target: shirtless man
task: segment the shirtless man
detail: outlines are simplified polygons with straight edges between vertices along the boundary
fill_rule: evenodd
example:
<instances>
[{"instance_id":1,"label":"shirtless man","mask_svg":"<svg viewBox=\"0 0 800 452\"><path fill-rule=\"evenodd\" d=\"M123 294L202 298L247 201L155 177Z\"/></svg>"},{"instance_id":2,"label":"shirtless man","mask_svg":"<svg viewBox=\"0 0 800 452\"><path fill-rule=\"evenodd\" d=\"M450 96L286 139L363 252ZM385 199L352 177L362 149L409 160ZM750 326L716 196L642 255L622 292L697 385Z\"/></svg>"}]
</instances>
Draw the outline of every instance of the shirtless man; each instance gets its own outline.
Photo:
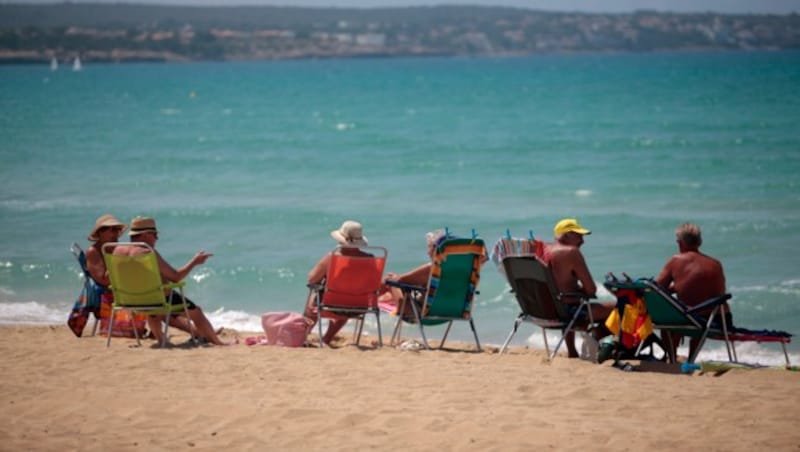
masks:
<instances>
[{"instance_id":1,"label":"shirtless man","mask_svg":"<svg viewBox=\"0 0 800 452\"><path fill-rule=\"evenodd\" d=\"M205 263L212 254L200 251L193 258L177 270L167 263L155 249L155 245L158 237L155 220L151 218L141 217L136 217L131 222L129 235L132 241L145 243L151 247L156 254L162 279L171 282L178 282L182 280L197 266ZM210 343L217 345L232 345L221 340L217 335L213 327L201 309L187 298L188 311L191 323L181 316L175 316L175 322L186 323L179 328L186 330L192 328L197 336L204 338ZM148 252L146 248L134 245L122 245L115 247L113 254L134 256ZM160 344L163 337L163 331L161 327L162 316L151 316L147 317L150 329ZM174 304L180 302L180 296L166 295ZM171 316L171 326L173 321Z\"/></svg>"},{"instance_id":2,"label":"shirtless man","mask_svg":"<svg viewBox=\"0 0 800 452\"><path fill-rule=\"evenodd\" d=\"M709 299L725 294L725 278L722 265L719 261L700 252L699 248L702 243L701 230L696 224L686 223L679 226L675 231L679 252L671 257L666 263L655 280L659 285L675 293L679 299L689 306L694 306ZM668 339L667 332L662 330L662 336L666 344L672 344L671 357L675 356L674 344L681 338L681 334L673 334L671 343ZM723 304L720 311L726 318L727 325L732 327L732 318L727 304ZM690 343L690 356L694 353L699 339L692 337ZM709 315L711 310L699 313Z\"/></svg>"},{"instance_id":3,"label":"shirtless man","mask_svg":"<svg viewBox=\"0 0 800 452\"><path fill-rule=\"evenodd\" d=\"M556 286L560 292L581 292L592 298L596 293L596 286L589 271L579 247L584 243L584 235L589 235L591 231L581 226L576 219L567 218L560 221L554 227L555 242L545 245L544 258L551 268ZM604 333L608 333L603 323L615 307L615 302L607 302L603 303L590 303L593 321L601 323L600 331L595 330L595 337L599 339ZM569 358L579 357L575 347L574 332L570 331L565 337ZM570 305L570 312L574 313L580 301L578 297L564 297L561 302Z\"/></svg>"}]
</instances>

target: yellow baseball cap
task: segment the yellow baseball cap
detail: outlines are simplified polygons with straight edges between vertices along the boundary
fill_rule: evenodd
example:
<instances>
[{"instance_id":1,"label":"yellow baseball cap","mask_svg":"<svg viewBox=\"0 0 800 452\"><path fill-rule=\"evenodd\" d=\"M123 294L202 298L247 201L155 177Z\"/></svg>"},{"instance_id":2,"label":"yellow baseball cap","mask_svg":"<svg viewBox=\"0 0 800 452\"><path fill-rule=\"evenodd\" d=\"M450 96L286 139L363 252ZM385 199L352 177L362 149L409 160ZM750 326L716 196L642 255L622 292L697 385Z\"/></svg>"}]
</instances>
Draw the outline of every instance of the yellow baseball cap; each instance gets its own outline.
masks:
<instances>
[{"instance_id":1,"label":"yellow baseball cap","mask_svg":"<svg viewBox=\"0 0 800 452\"><path fill-rule=\"evenodd\" d=\"M572 218L566 218L561 220L555 225L554 230L554 236L559 237L569 232L574 232L582 235L586 235L591 234L591 231L587 229L580 225L576 219Z\"/></svg>"}]
</instances>

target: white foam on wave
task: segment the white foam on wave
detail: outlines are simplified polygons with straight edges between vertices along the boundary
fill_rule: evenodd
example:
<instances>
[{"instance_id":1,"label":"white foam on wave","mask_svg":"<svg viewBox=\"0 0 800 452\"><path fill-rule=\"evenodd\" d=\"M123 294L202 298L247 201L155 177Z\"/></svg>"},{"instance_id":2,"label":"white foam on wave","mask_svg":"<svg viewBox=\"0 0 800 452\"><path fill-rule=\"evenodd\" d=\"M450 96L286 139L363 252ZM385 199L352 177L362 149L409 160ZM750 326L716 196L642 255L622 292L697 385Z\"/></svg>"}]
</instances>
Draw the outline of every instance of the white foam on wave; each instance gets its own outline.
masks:
<instances>
[{"instance_id":1,"label":"white foam on wave","mask_svg":"<svg viewBox=\"0 0 800 452\"><path fill-rule=\"evenodd\" d=\"M181 110L173 108L162 108L160 111L161 114L167 116L177 115L181 113Z\"/></svg>"},{"instance_id":2,"label":"white foam on wave","mask_svg":"<svg viewBox=\"0 0 800 452\"><path fill-rule=\"evenodd\" d=\"M4 302L0 303L0 324L35 324L39 325L54 324L65 324L68 316L69 308L66 306L60 306L49 304L45 304L33 301L27 302Z\"/></svg>"},{"instance_id":3,"label":"white foam on wave","mask_svg":"<svg viewBox=\"0 0 800 452\"><path fill-rule=\"evenodd\" d=\"M579 189L574 192L575 196L580 197L590 197L593 193L591 190L587 189Z\"/></svg>"},{"instance_id":4,"label":"white foam on wave","mask_svg":"<svg viewBox=\"0 0 800 452\"><path fill-rule=\"evenodd\" d=\"M751 342L737 342L735 345L738 362L754 365L767 366L785 366L785 358L781 346L777 344L768 345ZM721 340L705 344L695 361L699 363L705 361L714 361L729 362L728 355L724 344ZM535 332L528 336L525 342L529 347L544 350L544 341L541 331L537 326ZM547 330L547 339L551 353L561 337L559 333ZM797 365L800 361L800 353L789 353L790 364ZM688 345L678 347L678 356L689 356ZM580 333L575 335L576 350L581 350L582 341ZM563 343L558 353L565 353L566 347ZM657 351L655 356L659 356Z\"/></svg>"},{"instance_id":5,"label":"white foam on wave","mask_svg":"<svg viewBox=\"0 0 800 452\"><path fill-rule=\"evenodd\" d=\"M227 310L223 307L211 312L205 312L213 326L216 328L222 327L236 330L240 332L259 332L263 331L260 315L254 315L243 311L233 310Z\"/></svg>"}]
</instances>

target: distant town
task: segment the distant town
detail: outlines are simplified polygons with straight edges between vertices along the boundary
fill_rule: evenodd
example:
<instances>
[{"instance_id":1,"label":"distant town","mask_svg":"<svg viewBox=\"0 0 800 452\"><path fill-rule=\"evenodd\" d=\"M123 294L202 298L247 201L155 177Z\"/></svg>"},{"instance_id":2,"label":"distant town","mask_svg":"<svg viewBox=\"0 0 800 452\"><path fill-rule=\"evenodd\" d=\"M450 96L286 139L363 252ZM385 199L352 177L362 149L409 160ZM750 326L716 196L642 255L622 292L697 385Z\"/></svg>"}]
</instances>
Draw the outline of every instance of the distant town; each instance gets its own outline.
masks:
<instances>
[{"instance_id":1,"label":"distant town","mask_svg":"<svg viewBox=\"0 0 800 452\"><path fill-rule=\"evenodd\" d=\"M800 15L726 15L713 13L683 14L643 11L627 14L558 13L503 7L451 6L365 9L270 7L187 7L126 4L84 4L60 3L44 5L0 4L0 63L37 63L80 59L84 62L171 61L229 61L357 57L437 56L504 56L588 52L629 52L800 49Z\"/></svg>"}]
</instances>

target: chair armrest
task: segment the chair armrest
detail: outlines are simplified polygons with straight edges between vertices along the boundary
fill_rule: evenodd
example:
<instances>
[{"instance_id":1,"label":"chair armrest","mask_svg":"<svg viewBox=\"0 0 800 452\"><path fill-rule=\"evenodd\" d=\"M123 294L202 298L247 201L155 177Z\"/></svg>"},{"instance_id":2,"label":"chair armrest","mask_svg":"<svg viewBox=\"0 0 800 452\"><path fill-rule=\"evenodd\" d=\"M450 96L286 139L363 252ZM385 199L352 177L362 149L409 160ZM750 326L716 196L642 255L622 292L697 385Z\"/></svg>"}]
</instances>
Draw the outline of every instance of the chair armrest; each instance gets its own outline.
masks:
<instances>
[{"instance_id":1,"label":"chair armrest","mask_svg":"<svg viewBox=\"0 0 800 452\"><path fill-rule=\"evenodd\" d=\"M561 299L562 298L567 297L572 297L582 299L597 299L596 295L589 295L583 292L566 292L560 294Z\"/></svg>"},{"instance_id":2,"label":"chair armrest","mask_svg":"<svg viewBox=\"0 0 800 452\"><path fill-rule=\"evenodd\" d=\"M718 306L724 303L729 299L732 298L732 294L725 294L720 296L714 297L703 302L688 309L687 310L688 313L693 313L697 311L704 310Z\"/></svg>"},{"instance_id":3,"label":"chair armrest","mask_svg":"<svg viewBox=\"0 0 800 452\"><path fill-rule=\"evenodd\" d=\"M313 291L319 291L323 289L324 287L324 285L320 283L307 283L307 288L308 288Z\"/></svg>"},{"instance_id":4,"label":"chair armrest","mask_svg":"<svg viewBox=\"0 0 800 452\"><path fill-rule=\"evenodd\" d=\"M167 289L171 289L182 288L186 285L184 281L179 281L177 282L173 282L162 284L162 288Z\"/></svg>"},{"instance_id":5,"label":"chair armrest","mask_svg":"<svg viewBox=\"0 0 800 452\"><path fill-rule=\"evenodd\" d=\"M419 292L426 291L424 287L407 284L394 280L386 280L385 283L390 286L399 288L405 292L416 291L421 291Z\"/></svg>"}]
</instances>

